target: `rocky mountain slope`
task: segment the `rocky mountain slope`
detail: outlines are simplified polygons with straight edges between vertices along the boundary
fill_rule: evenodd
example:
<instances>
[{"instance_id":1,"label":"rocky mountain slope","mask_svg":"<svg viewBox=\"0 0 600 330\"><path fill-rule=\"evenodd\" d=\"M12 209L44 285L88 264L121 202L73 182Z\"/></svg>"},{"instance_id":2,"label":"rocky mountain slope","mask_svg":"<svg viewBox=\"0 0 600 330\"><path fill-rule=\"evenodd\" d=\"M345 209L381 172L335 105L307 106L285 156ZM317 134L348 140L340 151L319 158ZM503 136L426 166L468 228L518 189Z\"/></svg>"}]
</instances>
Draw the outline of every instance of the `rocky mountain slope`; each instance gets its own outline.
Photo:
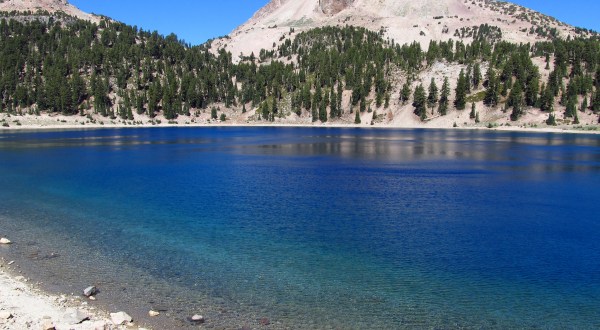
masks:
<instances>
[{"instance_id":1,"label":"rocky mountain slope","mask_svg":"<svg viewBox=\"0 0 600 330\"><path fill-rule=\"evenodd\" d=\"M233 31L227 38L215 41L216 48L223 47L232 53L235 59L241 54L248 55L253 52L257 54L261 49L273 49L273 43L279 44L292 29L299 32L322 26L341 26L350 25L364 27L373 31L384 31L384 36L400 44L418 42L426 49L431 40L463 39L466 43L471 41L473 28L485 24L496 26L502 31L502 39L511 42L534 42L558 36L588 35L588 31L581 30L560 22L555 19L515 4L491 0L271 0L268 4L256 13L250 20Z\"/></svg>"},{"instance_id":2,"label":"rocky mountain slope","mask_svg":"<svg viewBox=\"0 0 600 330\"><path fill-rule=\"evenodd\" d=\"M29 12L33 14L40 13L51 13L49 14L63 13L67 15L94 22L99 22L100 18L94 15L86 13L71 4L66 0L0 0L0 12Z\"/></svg>"}]
</instances>

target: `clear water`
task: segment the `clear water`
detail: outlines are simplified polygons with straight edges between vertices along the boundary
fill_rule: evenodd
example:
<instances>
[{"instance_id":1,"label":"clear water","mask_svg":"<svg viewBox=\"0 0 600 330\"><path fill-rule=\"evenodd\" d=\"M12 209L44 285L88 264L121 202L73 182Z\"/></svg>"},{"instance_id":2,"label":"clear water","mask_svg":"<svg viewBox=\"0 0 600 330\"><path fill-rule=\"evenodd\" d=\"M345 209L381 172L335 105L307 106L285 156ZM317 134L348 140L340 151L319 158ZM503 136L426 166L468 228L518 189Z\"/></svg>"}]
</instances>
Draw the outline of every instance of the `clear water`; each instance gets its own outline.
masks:
<instances>
[{"instance_id":1,"label":"clear water","mask_svg":"<svg viewBox=\"0 0 600 330\"><path fill-rule=\"evenodd\" d=\"M48 290L76 292L92 282L102 288L96 304L109 309L127 309L142 323L166 328L191 326L184 318L197 312L206 315L208 328L260 327L260 318L269 318L271 328L367 329L436 328L521 328L572 329L600 328L600 136L447 130L380 130L305 128L156 128L37 132L0 132L0 231L18 244L0 248L0 256L19 259L19 266L38 276ZM160 318L151 320L144 316L150 308L166 310Z\"/></svg>"}]
</instances>

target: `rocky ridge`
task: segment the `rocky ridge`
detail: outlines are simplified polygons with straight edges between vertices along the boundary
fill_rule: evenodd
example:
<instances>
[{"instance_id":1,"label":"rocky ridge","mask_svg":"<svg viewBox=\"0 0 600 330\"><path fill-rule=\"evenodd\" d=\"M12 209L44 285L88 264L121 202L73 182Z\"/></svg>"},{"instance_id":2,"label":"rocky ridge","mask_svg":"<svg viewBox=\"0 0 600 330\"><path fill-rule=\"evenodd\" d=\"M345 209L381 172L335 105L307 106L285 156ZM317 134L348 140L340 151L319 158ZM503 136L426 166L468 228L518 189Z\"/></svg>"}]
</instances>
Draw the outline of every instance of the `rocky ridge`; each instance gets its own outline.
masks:
<instances>
[{"instance_id":1,"label":"rocky ridge","mask_svg":"<svg viewBox=\"0 0 600 330\"><path fill-rule=\"evenodd\" d=\"M29 12L35 14L42 14L47 12L51 14L62 13L74 17L98 23L100 21L100 17L92 14L86 13L71 4L66 0L0 0L0 12Z\"/></svg>"},{"instance_id":2,"label":"rocky ridge","mask_svg":"<svg viewBox=\"0 0 600 330\"><path fill-rule=\"evenodd\" d=\"M473 36L468 31L483 24L487 24L498 27L502 31L503 40L519 43L533 42L550 39L555 36L589 36L591 32L573 27L548 16L515 4L490 0L348 0L272 0L248 21L233 31L228 37L215 40L213 46L225 49L233 54L236 61L241 54L248 56L252 51L256 54L262 49L273 49L290 35L290 31L300 32L323 26L342 26L351 25L363 27L373 31L382 31L386 37L400 44L418 42L426 49L431 40L444 41L449 39L471 41Z\"/></svg>"}]
</instances>

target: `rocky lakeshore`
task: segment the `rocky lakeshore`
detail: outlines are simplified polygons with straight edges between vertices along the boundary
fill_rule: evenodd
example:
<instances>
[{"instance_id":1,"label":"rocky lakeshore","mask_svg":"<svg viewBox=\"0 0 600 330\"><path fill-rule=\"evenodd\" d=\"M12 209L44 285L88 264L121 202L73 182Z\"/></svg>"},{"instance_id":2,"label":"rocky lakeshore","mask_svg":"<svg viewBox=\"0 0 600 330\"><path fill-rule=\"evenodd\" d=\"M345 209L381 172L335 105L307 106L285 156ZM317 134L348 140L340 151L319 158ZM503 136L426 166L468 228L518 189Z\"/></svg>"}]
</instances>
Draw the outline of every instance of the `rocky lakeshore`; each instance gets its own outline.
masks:
<instances>
[{"instance_id":1,"label":"rocky lakeshore","mask_svg":"<svg viewBox=\"0 0 600 330\"><path fill-rule=\"evenodd\" d=\"M108 313L90 307L82 298L64 295L56 296L44 293L28 283L26 278L19 276L14 277L6 271L11 268L6 260L2 260L2 267L0 271L0 329L35 329L50 330L73 329L77 330L116 329L144 329L132 323L117 325Z\"/></svg>"},{"instance_id":2,"label":"rocky lakeshore","mask_svg":"<svg viewBox=\"0 0 600 330\"><path fill-rule=\"evenodd\" d=\"M162 288L130 286L132 282L120 283L108 278L97 287L93 285L84 288L82 284L88 276L82 275L76 278L66 274L60 275L59 269L65 267L64 262L72 263L71 257L62 253L65 251L28 255L23 253L29 253L31 243L23 242L16 237L15 239L0 238L0 330L10 329L77 330L105 330L128 329L134 330L155 329L192 329L205 328L228 329L271 329L288 328L279 322L273 322L263 315L250 315L233 311L234 307L225 305L224 301L215 301L203 298L201 303L192 295L187 295L185 291L166 286ZM121 272L134 282L136 277L140 282L148 283L144 274L134 272L121 265ZM186 301L189 309L168 305L165 300L172 295L180 296L179 302ZM81 274L87 274L92 270L85 267L79 267ZM115 274L119 270L111 266L109 273ZM42 261L42 264L36 264L31 261ZM65 281L61 286L56 283ZM196 308L200 304L203 308Z\"/></svg>"},{"instance_id":3,"label":"rocky lakeshore","mask_svg":"<svg viewBox=\"0 0 600 330\"><path fill-rule=\"evenodd\" d=\"M38 283L33 283L22 274L14 260L7 260L3 256L0 260L0 329L28 329L59 330L63 329L84 330L137 329L142 330L147 328L137 326L126 312L109 313L89 305L86 300L95 300L95 294L99 291L94 286L84 289L82 296L70 295L54 295L46 293L38 288ZM0 247L9 249L14 243L6 238L0 238Z\"/></svg>"}]
</instances>

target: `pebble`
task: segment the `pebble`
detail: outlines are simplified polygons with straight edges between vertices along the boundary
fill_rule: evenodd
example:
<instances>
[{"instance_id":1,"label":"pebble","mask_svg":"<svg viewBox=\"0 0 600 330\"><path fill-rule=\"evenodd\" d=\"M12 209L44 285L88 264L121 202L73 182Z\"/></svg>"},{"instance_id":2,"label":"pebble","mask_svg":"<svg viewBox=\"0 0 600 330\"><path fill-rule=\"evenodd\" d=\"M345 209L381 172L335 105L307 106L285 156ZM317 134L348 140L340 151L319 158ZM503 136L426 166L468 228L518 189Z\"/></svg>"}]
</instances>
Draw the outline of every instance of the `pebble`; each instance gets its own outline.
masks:
<instances>
[{"instance_id":1,"label":"pebble","mask_svg":"<svg viewBox=\"0 0 600 330\"><path fill-rule=\"evenodd\" d=\"M152 310L151 310L148 312L149 316L154 317L160 315L160 312Z\"/></svg>"},{"instance_id":2,"label":"pebble","mask_svg":"<svg viewBox=\"0 0 600 330\"><path fill-rule=\"evenodd\" d=\"M261 318L259 321L260 324L264 326L270 325L270 320L267 318Z\"/></svg>"},{"instance_id":3,"label":"pebble","mask_svg":"<svg viewBox=\"0 0 600 330\"><path fill-rule=\"evenodd\" d=\"M11 244L12 242L6 238L2 237L1 239L0 237L0 244Z\"/></svg>"},{"instance_id":4,"label":"pebble","mask_svg":"<svg viewBox=\"0 0 600 330\"><path fill-rule=\"evenodd\" d=\"M15 261L14 260L9 262L8 261L8 265L12 265Z\"/></svg>"},{"instance_id":5,"label":"pebble","mask_svg":"<svg viewBox=\"0 0 600 330\"><path fill-rule=\"evenodd\" d=\"M201 315L196 314L189 318L189 319L191 322L196 323L203 323L205 320L203 316Z\"/></svg>"}]
</instances>

